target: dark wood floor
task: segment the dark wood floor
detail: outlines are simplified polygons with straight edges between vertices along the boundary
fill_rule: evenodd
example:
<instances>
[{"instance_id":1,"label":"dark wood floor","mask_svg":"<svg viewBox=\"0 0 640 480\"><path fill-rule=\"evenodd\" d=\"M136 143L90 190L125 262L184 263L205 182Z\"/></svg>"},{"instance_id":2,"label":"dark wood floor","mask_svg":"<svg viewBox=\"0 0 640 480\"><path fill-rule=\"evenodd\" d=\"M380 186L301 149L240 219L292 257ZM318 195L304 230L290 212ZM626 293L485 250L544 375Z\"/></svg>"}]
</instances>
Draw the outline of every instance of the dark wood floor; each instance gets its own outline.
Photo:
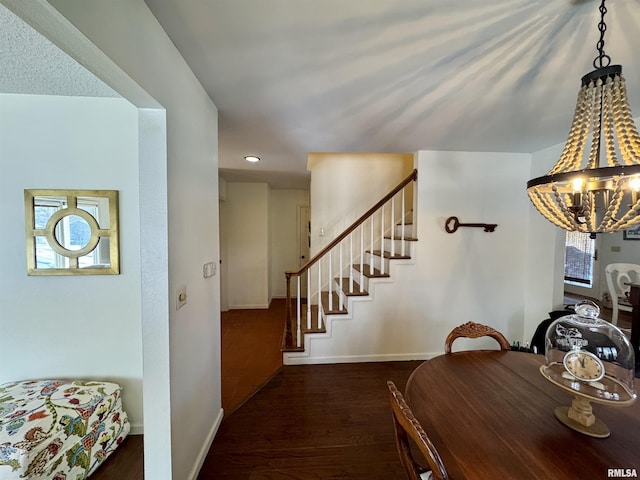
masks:
<instances>
[{"instance_id":1,"label":"dark wood floor","mask_svg":"<svg viewBox=\"0 0 640 480\"><path fill-rule=\"evenodd\" d=\"M385 381L391 378L402 391L410 373L420 362L397 362L302 366L281 366L281 356L272 354L280 348L282 302L276 302L269 311L237 310L222 313L222 399L225 417L199 475L198 480L262 479L267 480L293 479L300 480L312 479L331 480L352 479L387 480L404 478L395 448ZM91 480L143 480L143 437L130 435L108 461L93 474ZM630 315L621 312L619 325L628 328ZM244 327L250 324L264 330L259 336ZM601 316L610 320L610 310L603 309Z\"/></svg>"},{"instance_id":2,"label":"dark wood floor","mask_svg":"<svg viewBox=\"0 0 640 480\"><path fill-rule=\"evenodd\" d=\"M285 315L285 300L275 299L269 309L253 310L234 310L221 313L221 353L222 405L225 411L225 420L278 372L282 366L281 342ZM96 472L91 476L92 480L143 480L143 437L139 435L129 435L122 444Z\"/></svg>"},{"instance_id":3,"label":"dark wood floor","mask_svg":"<svg viewBox=\"0 0 640 480\"><path fill-rule=\"evenodd\" d=\"M141 480L144 478L143 463L143 435L129 435L118 448L90 477L91 480Z\"/></svg>"},{"instance_id":4,"label":"dark wood floor","mask_svg":"<svg viewBox=\"0 0 640 480\"><path fill-rule=\"evenodd\" d=\"M272 480L286 479L313 480L345 479L394 480L405 478L396 449L386 381L391 379L403 390L410 374L422 361L295 366L286 366L263 388L222 423L197 480L267 479Z\"/></svg>"}]
</instances>

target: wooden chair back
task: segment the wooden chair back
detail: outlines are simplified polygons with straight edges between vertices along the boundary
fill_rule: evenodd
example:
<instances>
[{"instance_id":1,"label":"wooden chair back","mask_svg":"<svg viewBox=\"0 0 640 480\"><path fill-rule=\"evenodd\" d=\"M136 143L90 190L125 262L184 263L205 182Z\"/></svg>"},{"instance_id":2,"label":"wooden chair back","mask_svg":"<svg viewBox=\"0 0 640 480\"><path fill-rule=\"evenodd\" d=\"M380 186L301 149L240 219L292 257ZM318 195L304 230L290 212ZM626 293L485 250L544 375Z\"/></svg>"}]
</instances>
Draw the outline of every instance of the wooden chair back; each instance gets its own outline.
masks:
<instances>
[{"instance_id":1,"label":"wooden chair back","mask_svg":"<svg viewBox=\"0 0 640 480\"><path fill-rule=\"evenodd\" d=\"M489 326L473 322L468 322L455 328L450 332L445 341L445 353L447 354L451 353L454 340L461 337L466 338L478 338L487 336L495 339L500 344L500 350L510 350L511 347L508 341L502 333Z\"/></svg>"},{"instance_id":2,"label":"wooden chair back","mask_svg":"<svg viewBox=\"0 0 640 480\"><path fill-rule=\"evenodd\" d=\"M423 480L427 479L444 480L449 478L440 456L420 424L405 401L403 396L392 381L388 381L387 385L389 390L391 407L397 446L399 455L407 476L411 480ZM411 448L412 443L416 446L426 460L428 467L420 464L413 456Z\"/></svg>"},{"instance_id":3,"label":"wooden chair back","mask_svg":"<svg viewBox=\"0 0 640 480\"><path fill-rule=\"evenodd\" d=\"M612 318L611 323L617 326L619 311L631 312L632 309L629 297L630 286L627 283L634 282L640 282L640 265L625 263L612 263L605 266L605 274L608 288L612 304Z\"/></svg>"}]
</instances>

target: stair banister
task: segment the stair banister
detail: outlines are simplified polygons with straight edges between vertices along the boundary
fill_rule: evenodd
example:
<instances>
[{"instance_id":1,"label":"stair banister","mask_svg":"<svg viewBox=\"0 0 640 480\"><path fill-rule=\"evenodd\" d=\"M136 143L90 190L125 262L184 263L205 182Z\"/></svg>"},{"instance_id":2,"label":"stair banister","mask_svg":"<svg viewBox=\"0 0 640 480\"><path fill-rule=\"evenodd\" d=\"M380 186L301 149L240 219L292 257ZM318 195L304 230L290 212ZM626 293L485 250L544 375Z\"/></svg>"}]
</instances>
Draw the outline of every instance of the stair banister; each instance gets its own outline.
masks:
<instances>
[{"instance_id":1,"label":"stair banister","mask_svg":"<svg viewBox=\"0 0 640 480\"><path fill-rule=\"evenodd\" d=\"M285 271L287 296L286 297L286 322L285 345L293 345L292 330L291 307L291 277L295 276L299 277L323 258L326 254L331 252L333 248L337 246L361 225L377 211L380 209L399 192L403 190L408 184L417 179L417 171L415 168L411 174L399 183L396 187L383 197L373 206L348 227L297 271ZM381 222L382 232L382 237L384 237L384 219L383 217ZM329 277L331 277L331 256L329 256ZM329 295L329 306L331 309L332 298L331 289ZM300 300L300 289L298 284L298 304ZM298 329L298 339L297 344L300 340L300 335ZM340 259L340 268L342 268L342 259ZM340 278L342 278L342 272L340 271ZM319 309L321 303L319 297ZM298 320L298 328L299 330L299 318ZM342 256L341 250L339 255Z\"/></svg>"}]
</instances>

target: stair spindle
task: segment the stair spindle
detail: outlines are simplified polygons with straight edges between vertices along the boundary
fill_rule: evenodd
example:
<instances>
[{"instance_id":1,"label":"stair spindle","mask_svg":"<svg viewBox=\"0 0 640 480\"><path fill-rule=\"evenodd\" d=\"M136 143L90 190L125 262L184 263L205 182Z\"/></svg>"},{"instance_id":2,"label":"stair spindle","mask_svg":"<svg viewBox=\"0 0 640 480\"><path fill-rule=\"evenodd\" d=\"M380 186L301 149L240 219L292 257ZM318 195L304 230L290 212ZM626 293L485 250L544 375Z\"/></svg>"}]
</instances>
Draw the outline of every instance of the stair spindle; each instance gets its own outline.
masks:
<instances>
[{"instance_id":1,"label":"stair spindle","mask_svg":"<svg viewBox=\"0 0 640 480\"><path fill-rule=\"evenodd\" d=\"M312 322L311 301L311 269L307 270L307 330L311 330L312 326Z\"/></svg>"},{"instance_id":2,"label":"stair spindle","mask_svg":"<svg viewBox=\"0 0 640 480\"><path fill-rule=\"evenodd\" d=\"M391 234L390 236L391 240L391 256L392 258L395 254L395 198L394 196L391 200L391 222L390 220Z\"/></svg>"},{"instance_id":3,"label":"stair spindle","mask_svg":"<svg viewBox=\"0 0 640 480\"><path fill-rule=\"evenodd\" d=\"M333 296L332 294L333 290L332 267L332 260L333 250L328 253L328 303L329 311L333 311Z\"/></svg>"},{"instance_id":4,"label":"stair spindle","mask_svg":"<svg viewBox=\"0 0 640 480\"><path fill-rule=\"evenodd\" d=\"M296 344L299 349L301 346L301 337L302 339L301 330L301 305L300 292L301 288L300 275L297 275L297 301L296 299L297 306L297 335Z\"/></svg>"},{"instance_id":5,"label":"stair spindle","mask_svg":"<svg viewBox=\"0 0 640 480\"><path fill-rule=\"evenodd\" d=\"M321 327L321 314L323 306L322 303L322 297L321 292L322 288L321 273L321 266L322 262L320 260L318 263L318 300L317 323L318 321L317 328L320 329Z\"/></svg>"},{"instance_id":6,"label":"stair spindle","mask_svg":"<svg viewBox=\"0 0 640 480\"><path fill-rule=\"evenodd\" d=\"M364 224L361 224L359 228L360 236L360 251L359 258L360 262L359 267L359 271L360 275L359 276L360 292L362 292L364 287L363 288L364 280L364 270L363 266L364 252Z\"/></svg>"},{"instance_id":7,"label":"stair spindle","mask_svg":"<svg viewBox=\"0 0 640 480\"><path fill-rule=\"evenodd\" d=\"M338 271L339 277L339 287L338 291L339 299L339 308L342 312L343 308L343 278L342 274L343 270L343 244L344 243L340 242L339 247L339 267Z\"/></svg>"},{"instance_id":8,"label":"stair spindle","mask_svg":"<svg viewBox=\"0 0 640 480\"><path fill-rule=\"evenodd\" d=\"M404 258L405 254L405 188L402 189L401 206L401 254Z\"/></svg>"},{"instance_id":9,"label":"stair spindle","mask_svg":"<svg viewBox=\"0 0 640 480\"><path fill-rule=\"evenodd\" d=\"M353 294L353 281L354 283L353 274L353 235L352 233L349 237L350 242L349 245L349 269L348 267L349 273L349 292Z\"/></svg>"},{"instance_id":10,"label":"stair spindle","mask_svg":"<svg viewBox=\"0 0 640 480\"><path fill-rule=\"evenodd\" d=\"M370 218L370 252L373 252L374 248L374 223L373 218L374 220L373 214ZM372 255L371 253L369 260L369 274L373 276L374 268L374 264Z\"/></svg>"},{"instance_id":11,"label":"stair spindle","mask_svg":"<svg viewBox=\"0 0 640 480\"><path fill-rule=\"evenodd\" d=\"M381 275L385 273L384 250L384 205L382 205L380 210L381 218L381 225L380 248L380 269Z\"/></svg>"}]
</instances>

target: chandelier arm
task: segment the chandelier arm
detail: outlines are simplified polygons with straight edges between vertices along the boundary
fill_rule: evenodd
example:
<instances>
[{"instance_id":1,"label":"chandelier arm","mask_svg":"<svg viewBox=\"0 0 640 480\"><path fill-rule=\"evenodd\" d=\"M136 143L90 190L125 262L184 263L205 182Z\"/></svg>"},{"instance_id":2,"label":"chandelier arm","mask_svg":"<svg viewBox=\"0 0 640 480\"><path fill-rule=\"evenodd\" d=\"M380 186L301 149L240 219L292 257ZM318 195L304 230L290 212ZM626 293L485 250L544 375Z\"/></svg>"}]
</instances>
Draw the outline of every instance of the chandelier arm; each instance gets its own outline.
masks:
<instances>
[{"instance_id":1,"label":"chandelier arm","mask_svg":"<svg viewBox=\"0 0 640 480\"><path fill-rule=\"evenodd\" d=\"M595 210L595 202L593 202L593 199L589 192L583 192L581 196L584 207L583 211L584 215L584 220L583 224L587 231L595 231L597 228L595 224L596 219Z\"/></svg>"},{"instance_id":2,"label":"chandelier arm","mask_svg":"<svg viewBox=\"0 0 640 480\"><path fill-rule=\"evenodd\" d=\"M616 222L617 220L616 216L618 212L624 196L623 188L624 180L620 177L615 178L615 188L611 197L608 205L605 206L606 209L603 218L599 227L600 230L610 228L612 224Z\"/></svg>"},{"instance_id":3,"label":"chandelier arm","mask_svg":"<svg viewBox=\"0 0 640 480\"><path fill-rule=\"evenodd\" d=\"M577 215L572 212L569 208L567 200L569 200L568 195L564 194L564 195L559 192L555 184L551 187L554 194L555 201L554 208L555 212L563 215L568 224L572 226L574 230L575 229L580 230L581 226L577 219Z\"/></svg>"}]
</instances>

